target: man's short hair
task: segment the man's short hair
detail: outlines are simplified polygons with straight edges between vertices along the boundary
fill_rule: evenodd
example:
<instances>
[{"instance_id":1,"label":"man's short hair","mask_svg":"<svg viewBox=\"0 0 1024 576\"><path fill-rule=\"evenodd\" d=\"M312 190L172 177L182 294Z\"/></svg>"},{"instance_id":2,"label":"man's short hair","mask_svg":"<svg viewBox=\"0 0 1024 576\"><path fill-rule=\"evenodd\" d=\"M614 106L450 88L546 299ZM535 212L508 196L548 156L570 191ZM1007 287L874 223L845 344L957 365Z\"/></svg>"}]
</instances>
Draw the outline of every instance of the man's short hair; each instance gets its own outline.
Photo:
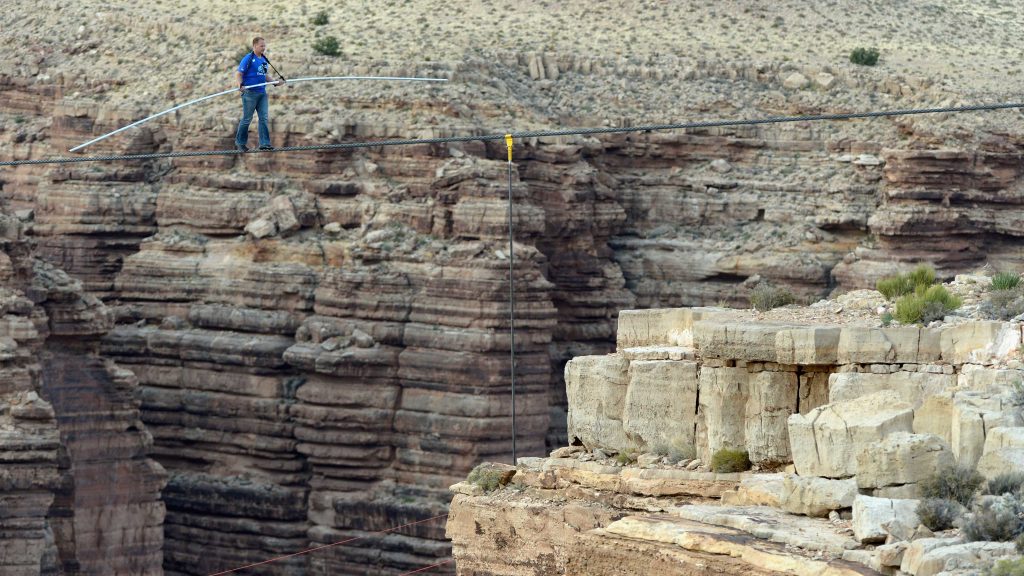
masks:
<instances>
[{"instance_id":1,"label":"man's short hair","mask_svg":"<svg viewBox=\"0 0 1024 576\"><path fill-rule=\"evenodd\" d=\"M256 36L258 37L254 37L252 41L252 46L254 47L259 41L263 41L265 39L262 37Z\"/></svg>"}]
</instances>

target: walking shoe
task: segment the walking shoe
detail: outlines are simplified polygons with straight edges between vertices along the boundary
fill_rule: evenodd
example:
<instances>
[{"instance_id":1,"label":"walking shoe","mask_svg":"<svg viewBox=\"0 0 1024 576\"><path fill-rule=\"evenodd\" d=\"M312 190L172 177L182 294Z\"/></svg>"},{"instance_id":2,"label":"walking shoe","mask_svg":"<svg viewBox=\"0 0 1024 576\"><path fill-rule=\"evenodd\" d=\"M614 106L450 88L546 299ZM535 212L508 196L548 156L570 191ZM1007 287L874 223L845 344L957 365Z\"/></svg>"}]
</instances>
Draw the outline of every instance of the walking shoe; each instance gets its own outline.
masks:
<instances>
[{"instance_id":1,"label":"walking shoe","mask_svg":"<svg viewBox=\"0 0 1024 576\"><path fill-rule=\"evenodd\" d=\"M237 150L243 152L247 152L250 150L247 146L239 144L236 144L235 146Z\"/></svg>"},{"instance_id":2,"label":"walking shoe","mask_svg":"<svg viewBox=\"0 0 1024 576\"><path fill-rule=\"evenodd\" d=\"M262 145L257 148L261 151L271 151L276 149L273 146L268 144L269 145Z\"/></svg>"}]
</instances>

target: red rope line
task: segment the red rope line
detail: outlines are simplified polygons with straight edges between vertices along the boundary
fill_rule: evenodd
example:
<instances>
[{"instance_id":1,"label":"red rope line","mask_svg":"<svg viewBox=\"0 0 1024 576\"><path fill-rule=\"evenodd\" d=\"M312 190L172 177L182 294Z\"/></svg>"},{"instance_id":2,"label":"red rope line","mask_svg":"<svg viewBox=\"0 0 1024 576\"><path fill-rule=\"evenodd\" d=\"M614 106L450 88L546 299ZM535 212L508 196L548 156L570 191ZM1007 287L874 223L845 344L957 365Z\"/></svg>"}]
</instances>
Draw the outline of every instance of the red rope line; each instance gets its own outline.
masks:
<instances>
[{"instance_id":1,"label":"red rope line","mask_svg":"<svg viewBox=\"0 0 1024 576\"><path fill-rule=\"evenodd\" d=\"M453 559L449 559L442 562L421 568L411 571L402 573L398 576L407 576L418 573L426 571L453 562Z\"/></svg>"},{"instance_id":2,"label":"red rope line","mask_svg":"<svg viewBox=\"0 0 1024 576\"><path fill-rule=\"evenodd\" d=\"M220 576L250 568L268 564L290 558L306 554L366 538L372 535L392 532L407 527L439 519L448 516L448 514L442 514L434 517L409 523L391 528L370 533L366 535L354 537L304 550L235 568L211 574L208 576Z\"/></svg>"}]
</instances>

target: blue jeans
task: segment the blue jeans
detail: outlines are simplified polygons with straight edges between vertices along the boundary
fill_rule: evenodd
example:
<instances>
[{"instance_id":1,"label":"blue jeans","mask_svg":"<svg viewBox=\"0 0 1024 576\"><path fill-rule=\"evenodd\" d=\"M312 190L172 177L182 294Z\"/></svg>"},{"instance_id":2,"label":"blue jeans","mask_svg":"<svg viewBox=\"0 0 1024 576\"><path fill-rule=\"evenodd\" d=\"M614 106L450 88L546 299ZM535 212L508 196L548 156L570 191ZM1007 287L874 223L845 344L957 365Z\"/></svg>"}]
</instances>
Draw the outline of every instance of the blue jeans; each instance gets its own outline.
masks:
<instances>
[{"instance_id":1,"label":"blue jeans","mask_svg":"<svg viewBox=\"0 0 1024 576\"><path fill-rule=\"evenodd\" d=\"M235 138L236 145L245 146L248 140L248 131L254 112L259 114L258 126L259 146L271 146L268 124L269 116L268 95L264 93L245 91L241 95L243 107L243 116L238 126Z\"/></svg>"}]
</instances>

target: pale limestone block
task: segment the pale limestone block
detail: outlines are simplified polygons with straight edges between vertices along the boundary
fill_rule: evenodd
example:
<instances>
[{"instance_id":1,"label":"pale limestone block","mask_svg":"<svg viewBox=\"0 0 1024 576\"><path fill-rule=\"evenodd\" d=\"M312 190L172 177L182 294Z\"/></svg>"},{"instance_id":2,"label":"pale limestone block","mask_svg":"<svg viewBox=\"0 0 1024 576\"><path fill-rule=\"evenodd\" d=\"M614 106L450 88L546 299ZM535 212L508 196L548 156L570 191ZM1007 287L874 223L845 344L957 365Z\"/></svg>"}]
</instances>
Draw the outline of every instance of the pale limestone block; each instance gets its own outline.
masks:
<instances>
[{"instance_id":1,"label":"pale limestone block","mask_svg":"<svg viewBox=\"0 0 1024 576\"><path fill-rule=\"evenodd\" d=\"M705 427L706 445L702 447L702 460L710 462L712 454L723 448L739 449L745 447L745 410L741 408L747 404L750 373L744 368L724 367L714 368L704 367L699 374L699 405L700 415Z\"/></svg>"},{"instance_id":2,"label":"pale limestone block","mask_svg":"<svg viewBox=\"0 0 1024 576\"><path fill-rule=\"evenodd\" d=\"M915 546L920 542L939 539L925 539L912 542L908 548L900 569L916 576L935 576L944 572L964 569L975 570L980 566L990 565L997 559L1011 556L1016 554L1014 542L986 542L982 541L962 543L955 539L952 543L945 539L946 545L938 545L924 551Z\"/></svg>"},{"instance_id":3,"label":"pale limestone block","mask_svg":"<svg viewBox=\"0 0 1024 576\"><path fill-rule=\"evenodd\" d=\"M903 402L894 391L886 391L849 401L833 403L817 408L806 415L794 414L788 420L791 452L796 470L801 476L819 476L831 478L840 478L852 476L856 473L856 455L868 445L879 441L894 432L911 431L913 420L913 411L910 404Z\"/></svg>"},{"instance_id":4,"label":"pale limestone block","mask_svg":"<svg viewBox=\"0 0 1024 576\"><path fill-rule=\"evenodd\" d=\"M838 364L907 363L924 363L937 360L939 350L937 334L931 330L914 326L887 328L874 328L850 326L842 328L838 348Z\"/></svg>"},{"instance_id":5,"label":"pale limestone block","mask_svg":"<svg viewBox=\"0 0 1024 576\"><path fill-rule=\"evenodd\" d=\"M909 403L916 409L920 408L926 399L955 387L957 383L956 375L935 374L924 372L912 372L898 371L893 373L881 374L850 372L831 374L829 381L829 401L834 402L851 400L885 390L895 390L903 401Z\"/></svg>"},{"instance_id":6,"label":"pale limestone block","mask_svg":"<svg viewBox=\"0 0 1024 576\"><path fill-rule=\"evenodd\" d=\"M777 357L776 346L776 336L781 331L791 329L792 326L784 325L730 322L714 320L710 321L705 320L694 323L694 336L695 346L702 357L711 358L737 359L755 361L775 362Z\"/></svg>"},{"instance_id":7,"label":"pale limestone block","mask_svg":"<svg viewBox=\"0 0 1024 576\"><path fill-rule=\"evenodd\" d=\"M952 447L952 432L953 392L945 392L926 398L920 408L916 408L913 429L914 433L923 434L933 434L940 437Z\"/></svg>"},{"instance_id":8,"label":"pale limestone block","mask_svg":"<svg viewBox=\"0 0 1024 576\"><path fill-rule=\"evenodd\" d=\"M829 383L830 372L807 372L799 375L798 405L799 413L806 414L818 407L828 403Z\"/></svg>"},{"instance_id":9,"label":"pale limestone block","mask_svg":"<svg viewBox=\"0 0 1024 576\"><path fill-rule=\"evenodd\" d=\"M779 507L785 492L785 479L791 475L782 473L774 473L770 474L757 474L745 476L735 491L725 492L722 496L722 504L726 506L766 506Z\"/></svg>"},{"instance_id":10,"label":"pale limestone block","mask_svg":"<svg viewBox=\"0 0 1024 576\"><path fill-rule=\"evenodd\" d=\"M623 416L624 432L636 443L646 449L668 446L694 446L694 430L696 418L698 386L696 363L687 361L635 361L630 363L628 371L628 385L625 397Z\"/></svg>"},{"instance_id":11,"label":"pale limestone block","mask_svg":"<svg viewBox=\"0 0 1024 576\"><path fill-rule=\"evenodd\" d=\"M755 463L766 461L789 461L790 456L787 419L797 408L797 375L792 372L758 372L751 375L749 382L749 393L745 406L745 444L751 461Z\"/></svg>"},{"instance_id":12,"label":"pale limestone block","mask_svg":"<svg viewBox=\"0 0 1024 576\"><path fill-rule=\"evenodd\" d=\"M618 349L638 347L663 346L693 347L693 323L700 320L721 317L728 317L729 313L721 309L709 308L667 308L665 309L631 310L620 311L618 318L616 343Z\"/></svg>"},{"instance_id":13,"label":"pale limestone block","mask_svg":"<svg viewBox=\"0 0 1024 576\"><path fill-rule=\"evenodd\" d=\"M859 488L875 488L916 483L934 474L936 470L953 465L954 461L952 450L940 437L930 434L915 434L908 432L896 432L886 437L876 444L869 445L857 455L856 482Z\"/></svg>"},{"instance_id":14,"label":"pale limestone block","mask_svg":"<svg viewBox=\"0 0 1024 576\"><path fill-rule=\"evenodd\" d=\"M970 467L975 467L982 456L986 437L991 430L998 427L1015 427L1021 422L1015 410L1009 408L1001 397L989 394L967 391L954 394L951 415L951 446L958 463Z\"/></svg>"},{"instance_id":15,"label":"pale limestone block","mask_svg":"<svg viewBox=\"0 0 1024 576\"><path fill-rule=\"evenodd\" d=\"M954 364L964 364L977 359L976 353L983 353L987 347L990 355L992 343L1003 329L1005 323L994 321L973 321L949 327L942 330L940 340L942 360Z\"/></svg>"},{"instance_id":16,"label":"pale limestone block","mask_svg":"<svg viewBox=\"0 0 1024 576\"><path fill-rule=\"evenodd\" d=\"M1024 472L1024 447L1008 447L993 450L982 455L977 464L977 471L987 479L991 479L1002 474L1010 472Z\"/></svg>"},{"instance_id":17,"label":"pale limestone block","mask_svg":"<svg viewBox=\"0 0 1024 576\"><path fill-rule=\"evenodd\" d=\"M1022 383L1022 371L1014 369L999 369L986 367L975 364L964 364L958 376L958 386L963 389L972 391L996 393L1013 391L1015 386Z\"/></svg>"},{"instance_id":18,"label":"pale limestone block","mask_svg":"<svg viewBox=\"0 0 1024 576\"><path fill-rule=\"evenodd\" d=\"M603 356L583 356L574 358L567 363L565 370L566 389L568 400L568 434L570 439L577 438L590 450L600 447L618 450L636 449L636 445L629 440L624 431L622 417L628 383L628 361L618 355L612 354Z\"/></svg>"},{"instance_id":19,"label":"pale limestone block","mask_svg":"<svg viewBox=\"0 0 1024 576\"><path fill-rule=\"evenodd\" d=\"M862 543L871 543L884 542L889 534L883 526L897 520L903 524L917 526L920 522L916 510L919 500L896 500L857 495L853 503L853 528L856 539Z\"/></svg>"},{"instance_id":20,"label":"pale limestone block","mask_svg":"<svg viewBox=\"0 0 1024 576\"><path fill-rule=\"evenodd\" d=\"M839 337L842 329L836 327L807 327L779 331L776 335L776 362L784 364L801 365L833 365L837 363L837 356Z\"/></svg>"},{"instance_id":21,"label":"pale limestone block","mask_svg":"<svg viewBox=\"0 0 1024 576\"><path fill-rule=\"evenodd\" d=\"M827 517L830 511L851 507L858 492L857 483L854 478L835 480L824 478L787 475L784 480L780 507L787 512L819 517Z\"/></svg>"}]
</instances>

